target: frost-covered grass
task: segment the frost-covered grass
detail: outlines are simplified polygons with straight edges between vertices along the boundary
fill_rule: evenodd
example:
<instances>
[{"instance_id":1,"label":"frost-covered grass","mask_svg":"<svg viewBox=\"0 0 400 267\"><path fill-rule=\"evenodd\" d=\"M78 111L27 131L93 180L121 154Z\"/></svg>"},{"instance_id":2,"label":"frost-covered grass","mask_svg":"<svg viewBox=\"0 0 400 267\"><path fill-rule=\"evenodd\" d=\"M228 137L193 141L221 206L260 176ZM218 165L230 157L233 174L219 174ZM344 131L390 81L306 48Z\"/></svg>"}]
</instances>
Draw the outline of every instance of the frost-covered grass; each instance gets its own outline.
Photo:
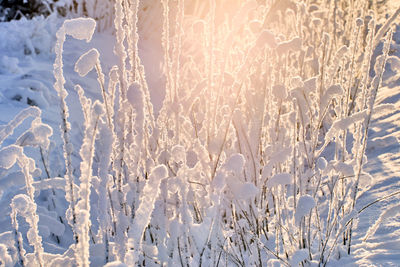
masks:
<instances>
[{"instance_id":1,"label":"frost-covered grass","mask_svg":"<svg viewBox=\"0 0 400 267\"><path fill-rule=\"evenodd\" d=\"M1 176L9 179L19 176L25 179L25 191L9 199L13 231L0 234L0 264L27 266L126 266L202 266L299 266L324 265L351 253L353 232L357 229L357 217L362 210L356 210L360 178L370 176L362 170L366 162L366 142L372 114L391 111L393 104L374 106L387 61L396 66L400 60L390 55L392 36L391 25L400 11L377 26L375 7L364 1L309 1L296 3L291 1L268 1L263 5L256 1L231 1L232 7L224 12L223 5L214 0L209 3L161 0L162 20L163 75L165 79L165 97L159 113L154 110L138 45L142 32L137 28L139 1L115 1L115 53L119 63L104 76L97 49L83 51L74 69L82 77L94 70L97 75L100 100L92 100L79 83L75 85L82 109L82 143L80 147L72 141L63 68L63 47L67 36L90 42L97 22L90 18L66 20L56 34L54 75L61 116L60 135L63 142L63 167L60 171L46 162L52 129L41 121L39 108L32 107L22 112L10 123L0 128L0 143L7 139L18 125L30 116L35 118L30 129L13 144L1 146L0 157ZM370 228L365 238L374 234L380 221L398 210L394 205L381 215L378 222ZM36 163L23 152L26 146L33 146L41 161ZM44 251L42 238L64 253ZM40 180L39 167L47 173L47 178ZM56 201L63 198L68 208ZM79 165L72 159L79 154ZM59 173L59 177L51 177L50 173ZM29 224L30 230L19 226Z\"/></svg>"}]
</instances>

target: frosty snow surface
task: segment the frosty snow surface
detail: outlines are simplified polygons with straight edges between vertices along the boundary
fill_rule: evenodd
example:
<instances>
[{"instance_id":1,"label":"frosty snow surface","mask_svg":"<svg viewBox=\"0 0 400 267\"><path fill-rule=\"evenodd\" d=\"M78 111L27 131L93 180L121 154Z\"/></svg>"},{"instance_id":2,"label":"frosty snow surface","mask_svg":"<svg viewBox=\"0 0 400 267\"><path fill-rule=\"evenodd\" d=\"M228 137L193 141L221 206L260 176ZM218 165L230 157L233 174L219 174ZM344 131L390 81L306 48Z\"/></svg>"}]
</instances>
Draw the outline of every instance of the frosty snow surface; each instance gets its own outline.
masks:
<instances>
[{"instance_id":1,"label":"frosty snow surface","mask_svg":"<svg viewBox=\"0 0 400 267\"><path fill-rule=\"evenodd\" d=\"M400 30L398 26L400 11L394 0L380 3L357 0L321 1L183 1L105 1L87 0L85 10L80 1L69 9L68 19L54 13L49 16L0 23L0 212L0 266L300 266L400 266L400 238Z\"/></svg>"}]
</instances>

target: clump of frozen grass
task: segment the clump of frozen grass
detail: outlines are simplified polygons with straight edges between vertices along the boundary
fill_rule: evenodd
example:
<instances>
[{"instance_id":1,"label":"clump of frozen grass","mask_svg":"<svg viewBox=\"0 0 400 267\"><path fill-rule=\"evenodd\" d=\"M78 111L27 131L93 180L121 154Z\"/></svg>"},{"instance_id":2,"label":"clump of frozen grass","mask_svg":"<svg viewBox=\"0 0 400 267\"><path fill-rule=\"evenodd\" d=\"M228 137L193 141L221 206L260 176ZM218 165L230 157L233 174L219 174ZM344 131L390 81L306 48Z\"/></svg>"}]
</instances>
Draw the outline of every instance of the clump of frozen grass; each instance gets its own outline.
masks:
<instances>
[{"instance_id":1,"label":"clump of frozen grass","mask_svg":"<svg viewBox=\"0 0 400 267\"><path fill-rule=\"evenodd\" d=\"M166 98L156 119L154 113L137 44L140 35L137 28L139 2L117 0L115 4L116 56L120 59L106 78L102 72L98 51L93 49L82 55L74 69L83 77L95 68L102 100L93 101L84 95L84 88L76 85L84 116L83 141L80 150L80 166L73 166L71 158L73 150L69 135L70 128L62 61L63 44L67 34L89 42L96 24L92 19L67 20L57 33L56 58L54 68L55 88L60 97L65 166L65 197L70 207L64 217L72 229L73 243L64 255L54 255L52 262L73 262L79 266L94 264L112 266L139 265L266 265L325 265L333 257L341 257L344 246L350 254L352 232L357 220L356 206L360 176L364 175L362 168L365 163L365 144L376 95L381 84L391 41L391 30L386 33L398 12L376 33L373 15L363 1L354 1L351 8L346 1L334 1L333 6L321 1L316 4L286 2L262 5L255 1L247 1L226 16L221 15L217 1L198 5L210 11L210 16L204 18L202 12L185 15L185 1L162 1L164 68ZM17 143L47 147L48 130L36 119L31 129ZM24 156L21 147L11 146L0 150L0 165L9 169ZM26 254L14 207L13 220L18 261L21 266L26 263ZM25 176L29 203L35 203L34 189L47 188L32 179L33 163L28 160L32 169L21 168ZM0 140L4 140L27 114L21 114L19 118L0 130ZM36 241L32 243L37 261L43 261L39 233L35 230L30 234ZM383 53L373 61L372 56L376 46L384 36ZM36 212L33 208L28 220L37 226ZM58 187L64 185L56 179L52 183ZM374 77L370 76L370 67L374 69Z\"/></svg>"},{"instance_id":2,"label":"clump of frozen grass","mask_svg":"<svg viewBox=\"0 0 400 267\"><path fill-rule=\"evenodd\" d=\"M340 3L333 12L343 9L348 19L355 21L351 28L339 28L320 34L314 28L332 23L323 15L332 11L322 5L318 8L318 23L309 19L317 12L299 4L298 9L284 8L275 14L279 21L262 30L254 26L255 21L265 20L267 7L248 2L237 13L252 14L253 19L250 33L245 20L233 24L231 32L222 29L230 26L228 19L219 25L215 24L213 14L208 23L210 31L203 29L204 39L192 44L195 37L183 18L182 0L176 7L176 19L170 16L173 6L167 1L163 2L164 15L163 38L167 95L156 124L153 120L152 110L147 101L148 89L141 72L137 48L137 18L129 10L137 10L137 2L127 6L121 1L116 1L117 53L120 59L110 83L119 84L118 107L103 101L118 117L115 121L107 115L114 145L110 158L111 181L106 183L111 232L107 236L107 251L107 261L112 259L137 264L153 263L188 264L194 262L252 264L261 264L264 257L275 259L284 264L316 261L324 265L336 249L339 236L343 236L343 244L350 244L351 227L338 227L355 206L345 204L345 199L356 199L356 193L350 190L358 182L347 177L356 176L364 152L354 147L350 153L345 145L348 135L354 135L359 143L365 144L369 110L364 109L374 92L371 85L380 85L369 78L368 70L360 73L355 70L356 55L351 57L350 51L361 51L369 56L375 45L372 32L361 42L361 27L373 32L374 24L366 25L356 16L363 16ZM169 178L159 182L152 190L161 186L160 195L149 193L148 187L154 180L148 171L158 164L166 164ZM98 63L98 54L93 50L83 56L77 64L77 71L84 75ZM181 48L187 45L197 46L197 54L206 56L206 60L196 62ZM201 243L193 230L203 226L208 237ZM295 23L302 35L291 30L289 24L280 19L284 16ZM149 194L153 194L145 216L143 201ZM346 40L339 40L338 35L341 30L349 33ZM99 79L104 97L112 92L105 92L104 79ZM366 58L362 69L371 64L370 58ZM241 41L241 34L246 35L248 46ZM379 77L384 69L378 67L375 74ZM283 25L288 27L286 32L277 28ZM181 35L182 29L189 29L186 36ZM354 84L362 79L364 84ZM138 220L145 221L137 227ZM224 73L221 77L212 73ZM151 203L160 203L157 208ZM186 72L194 68L197 72ZM151 210L155 216L150 219Z\"/></svg>"},{"instance_id":3,"label":"clump of frozen grass","mask_svg":"<svg viewBox=\"0 0 400 267\"><path fill-rule=\"evenodd\" d=\"M65 82L65 79L63 75L63 58L62 60L63 47L66 36L69 35L77 39L90 41L95 28L96 22L92 19L78 18L80 19L66 20L57 32L57 41L55 47L56 58L54 65L54 75L56 80L54 87L58 94L60 99L60 105L62 120L61 131L64 144L64 154L66 170L66 178L67 182L65 191L67 195L67 200L70 204L71 214L72 219L68 217L68 220L73 227L73 230L75 234L75 240L77 237L75 232L76 216L75 204L76 206L75 186L73 168L71 161L71 155L73 149L69 134L70 130L70 124L68 121L69 114L66 102L66 97L69 95L64 86Z\"/></svg>"}]
</instances>

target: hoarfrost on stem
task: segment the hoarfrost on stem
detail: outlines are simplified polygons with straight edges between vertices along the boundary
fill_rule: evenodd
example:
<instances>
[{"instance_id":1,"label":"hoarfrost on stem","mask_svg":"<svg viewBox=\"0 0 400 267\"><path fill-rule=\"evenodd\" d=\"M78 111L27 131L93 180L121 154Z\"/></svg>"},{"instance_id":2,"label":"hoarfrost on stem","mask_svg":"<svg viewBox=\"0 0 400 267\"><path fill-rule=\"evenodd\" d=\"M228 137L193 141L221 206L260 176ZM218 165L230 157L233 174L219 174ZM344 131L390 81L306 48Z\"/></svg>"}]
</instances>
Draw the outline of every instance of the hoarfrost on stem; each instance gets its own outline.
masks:
<instances>
[{"instance_id":1,"label":"hoarfrost on stem","mask_svg":"<svg viewBox=\"0 0 400 267\"><path fill-rule=\"evenodd\" d=\"M135 217L133 224L128 233L130 241L130 245L132 245L134 250L130 250L131 253L127 253L126 256L125 261L135 265L138 258L138 254L141 248L141 242L142 236L149 222L154 208L154 204L158 196L161 180L168 176L168 172L167 168L163 165L159 165L153 169L146 184L143 189L142 194L140 205L136 212Z\"/></svg>"},{"instance_id":2,"label":"hoarfrost on stem","mask_svg":"<svg viewBox=\"0 0 400 267\"><path fill-rule=\"evenodd\" d=\"M98 50L94 48L93 48L81 56L80 57L76 63L75 66L74 70L82 77L86 76L95 66L99 61L99 55L100 57Z\"/></svg>"}]
</instances>

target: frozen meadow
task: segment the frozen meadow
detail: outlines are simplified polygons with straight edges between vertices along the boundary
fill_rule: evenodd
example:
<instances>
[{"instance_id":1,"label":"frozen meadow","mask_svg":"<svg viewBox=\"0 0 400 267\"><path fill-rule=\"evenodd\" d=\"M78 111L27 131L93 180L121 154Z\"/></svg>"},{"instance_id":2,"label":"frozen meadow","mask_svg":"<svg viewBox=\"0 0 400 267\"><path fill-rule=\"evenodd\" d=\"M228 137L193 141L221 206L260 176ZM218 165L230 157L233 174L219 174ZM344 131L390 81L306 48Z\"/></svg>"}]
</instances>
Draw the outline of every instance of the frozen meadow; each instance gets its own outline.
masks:
<instances>
[{"instance_id":1,"label":"frozen meadow","mask_svg":"<svg viewBox=\"0 0 400 267\"><path fill-rule=\"evenodd\" d=\"M106 1L87 0L84 10L81 2L64 18L54 12L50 16L0 22L0 213L0 266L355 266L400 266L400 26L400 5L395 1L272 1L183 1L156 0Z\"/></svg>"}]
</instances>

